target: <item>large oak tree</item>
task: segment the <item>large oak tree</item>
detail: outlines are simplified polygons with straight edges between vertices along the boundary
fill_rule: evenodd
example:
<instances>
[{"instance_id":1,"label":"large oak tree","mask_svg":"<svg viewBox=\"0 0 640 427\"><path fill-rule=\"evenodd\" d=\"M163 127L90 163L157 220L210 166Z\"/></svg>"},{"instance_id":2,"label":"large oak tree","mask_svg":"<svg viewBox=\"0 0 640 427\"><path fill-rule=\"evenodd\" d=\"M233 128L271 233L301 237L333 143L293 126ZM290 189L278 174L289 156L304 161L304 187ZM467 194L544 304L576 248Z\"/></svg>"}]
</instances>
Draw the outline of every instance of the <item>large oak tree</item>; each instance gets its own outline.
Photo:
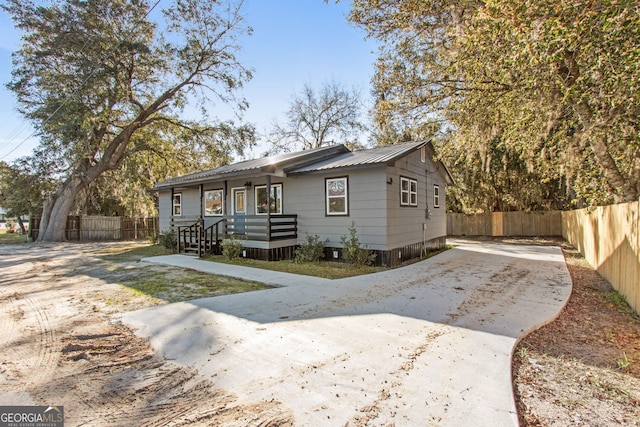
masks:
<instances>
[{"instance_id":1,"label":"large oak tree","mask_svg":"<svg viewBox=\"0 0 640 427\"><path fill-rule=\"evenodd\" d=\"M64 240L66 219L79 194L90 189L106 173L115 173L123 164L142 177L162 169L162 161L172 162L219 155L224 159L234 149L240 150L254 138L251 126L236 126L231 122L220 123L205 114L220 104L233 106L239 113L247 104L234 94L252 75L238 60L239 38L251 32L243 23L239 4L208 0L177 0L162 14L164 21L157 23L149 17L161 15L145 0L68 0L39 5L23 0L7 0L2 8L11 15L17 27L23 31L21 48L15 53L12 80L7 86L17 95L20 110L32 123L41 142L29 160L45 165L41 169L60 183L44 203L38 240L57 241ZM198 101L204 114L199 121L185 119L185 107L193 100ZM151 169L144 169L145 163L156 165Z\"/></svg>"},{"instance_id":2,"label":"large oak tree","mask_svg":"<svg viewBox=\"0 0 640 427\"><path fill-rule=\"evenodd\" d=\"M442 151L460 164L458 171L476 170L474 179L487 182L497 153L505 153L499 160L505 168L518 167L526 174L534 173L540 180L565 191L566 197L591 203L637 200L640 190L640 7L637 1L620 0L567 1L541 0L445 0L354 0L350 19L367 29L369 35L382 41L374 82L377 98L376 113L378 122L392 122L400 117L417 121L438 120L452 133Z\"/></svg>"}]
</instances>

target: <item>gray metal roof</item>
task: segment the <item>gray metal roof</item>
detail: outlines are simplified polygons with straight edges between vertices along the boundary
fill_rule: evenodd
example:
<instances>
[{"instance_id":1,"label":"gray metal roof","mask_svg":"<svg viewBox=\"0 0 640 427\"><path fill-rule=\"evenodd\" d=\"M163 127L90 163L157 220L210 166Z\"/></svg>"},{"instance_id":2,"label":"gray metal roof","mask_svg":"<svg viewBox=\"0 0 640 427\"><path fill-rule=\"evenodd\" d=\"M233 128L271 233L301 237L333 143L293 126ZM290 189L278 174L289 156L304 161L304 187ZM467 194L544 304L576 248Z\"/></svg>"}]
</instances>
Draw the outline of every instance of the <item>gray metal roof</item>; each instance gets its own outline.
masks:
<instances>
[{"instance_id":1,"label":"gray metal roof","mask_svg":"<svg viewBox=\"0 0 640 427\"><path fill-rule=\"evenodd\" d=\"M212 169L181 176L170 179L160 183L156 184L155 189L169 188L176 185L192 184L201 182L255 174L272 172L277 168L294 167L304 165L347 152L350 152L343 144L322 147L314 149L290 153L284 153L272 156L239 162Z\"/></svg>"},{"instance_id":2,"label":"gray metal roof","mask_svg":"<svg viewBox=\"0 0 640 427\"><path fill-rule=\"evenodd\" d=\"M315 149L283 154L240 162L213 169L173 178L156 185L155 190L167 189L179 185L189 185L228 178L273 173L279 170L287 174L299 174L319 172L341 168L360 168L390 163L427 145L433 152L433 147L429 141L422 140L351 152L342 144L323 147ZM453 182L449 172L442 162L436 162L442 165L447 179L451 183Z\"/></svg>"},{"instance_id":3,"label":"gray metal roof","mask_svg":"<svg viewBox=\"0 0 640 427\"><path fill-rule=\"evenodd\" d=\"M335 156L312 164L297 168L289 173L296 174L327 170L339 168L347 168L364 167L391 162L406 155L412 151L418 150L430 142L423 140L392 145L346 153L339 156Z\"/></svg>"}]
</instances>

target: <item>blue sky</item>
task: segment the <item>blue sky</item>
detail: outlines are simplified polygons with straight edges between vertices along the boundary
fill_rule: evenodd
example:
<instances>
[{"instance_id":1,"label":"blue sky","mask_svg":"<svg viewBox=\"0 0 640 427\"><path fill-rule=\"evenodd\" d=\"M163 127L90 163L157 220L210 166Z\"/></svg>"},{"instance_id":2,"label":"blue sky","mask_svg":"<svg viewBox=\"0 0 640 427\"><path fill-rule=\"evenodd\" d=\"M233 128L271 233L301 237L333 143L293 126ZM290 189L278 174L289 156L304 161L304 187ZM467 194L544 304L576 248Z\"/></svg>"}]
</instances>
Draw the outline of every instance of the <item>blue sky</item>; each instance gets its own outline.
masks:
<instances>
[{"instance_id":1,"label":"blue sky","mask_svg":"<svg viewBox=\"0 0 640 427\"><path fill-rule=\"evenodd\" d=\"M254 30L253 36L246 39L240 57L244 65L254 69L254 77L243 89L242 94L248 101L250 106L244 117L245 121L255 124L260 135L270 128L274 120L282 120L294 92L299 92L306 83L317 89L326 81L333 80L349 88L355 87L360 90L364 101L368 102L374 60L376 55L376 45L374 41L365 39L364 31L347 22L346 18L350 2L344 1L338 4L326 3L322 0L245 0L243 11L246 21ZM0 114L4 119L0 131L0 160L9 161L29 154L37 142L30 137L32 130L16 111L14 96L3 86L10 80L11 62L11 52L18 48L20 35L5 12L0 12ZM266 146L260 145L247 156L260 156ZM162 0L158 7L165 8L170 5L170 0ZM225 118L225 113L216 114L215 109L210 116ZM223 110L221 106L211 106Z\"/></svg>"}]
</instances>

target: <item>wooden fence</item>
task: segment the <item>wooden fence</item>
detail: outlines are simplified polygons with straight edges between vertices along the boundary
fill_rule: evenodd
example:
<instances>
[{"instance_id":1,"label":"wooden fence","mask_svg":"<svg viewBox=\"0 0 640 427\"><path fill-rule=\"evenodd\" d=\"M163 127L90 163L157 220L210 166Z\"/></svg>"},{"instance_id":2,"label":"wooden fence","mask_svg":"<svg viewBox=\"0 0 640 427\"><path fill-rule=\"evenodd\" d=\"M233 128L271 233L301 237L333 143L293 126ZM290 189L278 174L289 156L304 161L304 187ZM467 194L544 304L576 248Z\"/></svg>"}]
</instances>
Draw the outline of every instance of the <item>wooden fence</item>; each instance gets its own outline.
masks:
<instances>
[{"instance_id":1,"label":"wooden fence","mask_svg":"<svg viewBox=\"0 0 640 427\"><path fill-rule=\"evenodd\" d=\"M569 211L531 212L511 212L471 215L447 213L447 231L449 236L560 236L582 253L586 260L619 292L623 295L629 304L636 312L640 312L640 208L638 202Z\"/></svg>"},{"instance_id":2,"label":"wooden fence","mask_svg":"<svg viewBox=\"0 0 640 427\"><path fill-rule=\"evenodd\" d=\"M640 233L639 202L621 204L594 208L562 212L563 238L583 254L586 260L624 296L629 304L636 312L640 312Z\"/></svg>"},{"instance_id":3,"label":"wooden fence","mask_svg":"<svg viewBox=\"0 0 640 427\"><path fill-rule=\"evenodd\" d=\"M124 240L135 240L146 239L158 235L159 225L158 217L139 217L135 218L123 217L99 216L68 216L67 221L65 239L72 241ZM30 222L29 229L29 235L34 241L38 237L41 217L33 217Z\"/></svg>"},{"instance_id":4,"label":"wooden fence","mask_svg":"<svg viewBox=\"0 0 640 427\"><path fill-rule=\"evenodd\" d=\"M447 236L490 236L497 237L520 236L562 236L562 219L560 211L543 211L541 212L498 212L472 215L453 213L447 213Z\"/></svg>"}]
</instances>

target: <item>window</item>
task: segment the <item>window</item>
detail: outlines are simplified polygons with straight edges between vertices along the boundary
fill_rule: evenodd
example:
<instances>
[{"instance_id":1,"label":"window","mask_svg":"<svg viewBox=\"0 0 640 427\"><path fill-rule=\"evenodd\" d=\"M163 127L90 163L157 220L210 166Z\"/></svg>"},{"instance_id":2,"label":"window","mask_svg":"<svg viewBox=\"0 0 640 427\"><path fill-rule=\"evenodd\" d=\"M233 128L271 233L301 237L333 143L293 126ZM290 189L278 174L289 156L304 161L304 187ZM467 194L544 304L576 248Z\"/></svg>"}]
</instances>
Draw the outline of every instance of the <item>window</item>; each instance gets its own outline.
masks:
<instances>
[{"instance_id":1,"label":"window","mask_svg":"<svg viewBox=\"0 0 640 427\"><path fill-rule=\"evenodd\" d=\"M223 189L218 189L214 190L205 191L204 196L204 212L205 216L218 216L223 215L224 205Z\"/></svg>"},{"instance_id":2,"label":"window","mask_svg":"<svg viewBox=\"0 0 640 427\"><path fill-rule=\"evenodd\" d=\"M433 199L434 208L439 208L439 198L440 200L439 193L439 186L434 184Z\"/></svg>"},{"instance_id":3,"label":"window","mask_svg":"<svg viewBox=\"0 0 640 427\"><path fill-rule=\"evenodd\" d=\"M341 177L339 178L328 178L325 180L326 200L326 215L348 215L348 177Z\"/></svg>"},{"instance_id":4,"label":"window","mask_svg":"<svg viewBox=\"0 0 640 427\"><path fill-rule=\"evenodd\" d=\"M176 216L180 216L182 215L181 202L181 193L177 193L173 195L172 207L173 205L173 215Z\"/></svg>"},{"instance_id":5,"label":"window","mask_svg":"<svg viewBox=\"0 0 640 427\"><path fill-rule=\"evenodd\" d=\"M401 197L400 202L401 206L417 206L417 180L408 178L400 177L400 189Z\"/></svg>"},{"instance_id":6,"label":"window","mask_svg":"<svg viewBox=\"0 0 640 427\"><path fill-rule=\"evenodd\" d=\"M269 202L267 202L267 186L256 186L255 189L256 214L265 214L269 213L274 214L282 214L282 184L271 185L271 197L269 197Z\"/></svg>"}]
</instances>

